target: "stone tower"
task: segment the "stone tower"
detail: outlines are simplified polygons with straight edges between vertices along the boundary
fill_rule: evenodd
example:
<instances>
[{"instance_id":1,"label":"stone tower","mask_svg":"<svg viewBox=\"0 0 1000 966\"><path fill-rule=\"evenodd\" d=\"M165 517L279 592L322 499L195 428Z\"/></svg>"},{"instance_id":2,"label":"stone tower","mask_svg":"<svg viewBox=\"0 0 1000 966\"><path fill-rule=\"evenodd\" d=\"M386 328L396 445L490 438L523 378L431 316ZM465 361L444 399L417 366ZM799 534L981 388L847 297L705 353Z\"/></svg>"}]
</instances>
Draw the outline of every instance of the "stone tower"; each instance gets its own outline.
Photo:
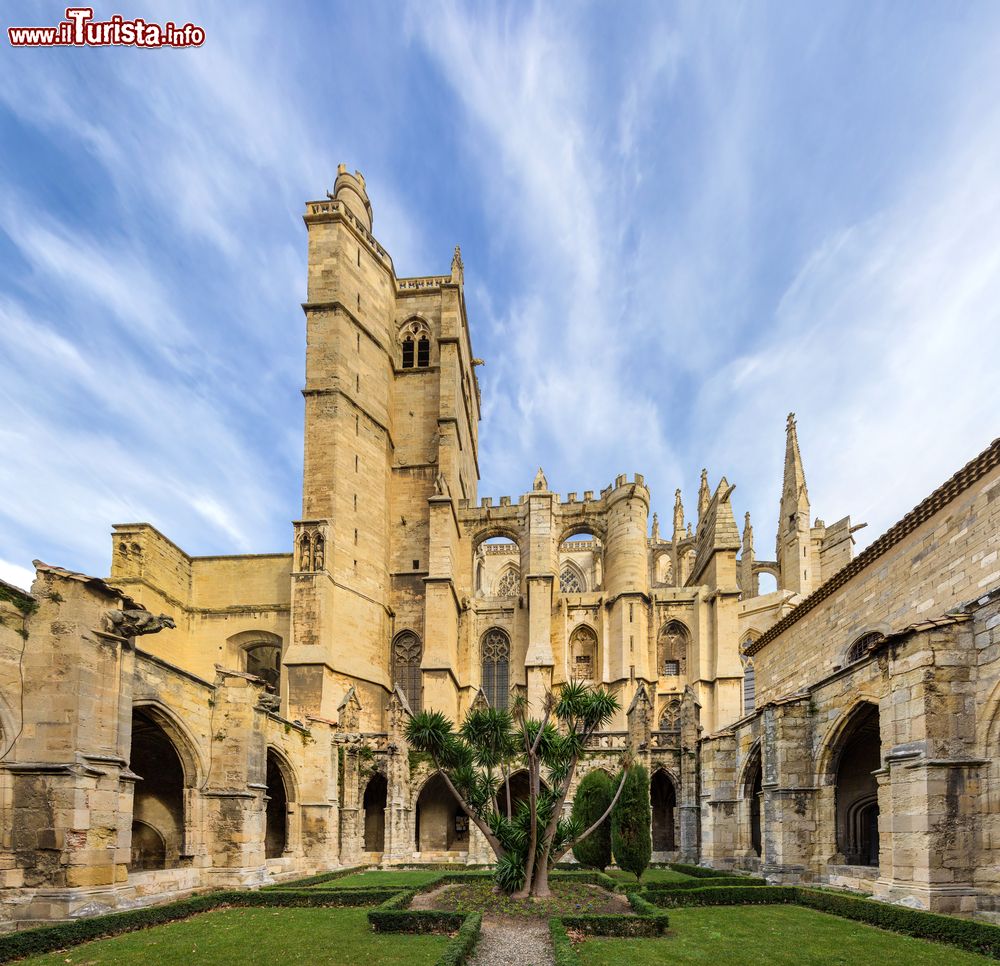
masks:
<instances>
[{"instance_id":1,"label":"stone tower","mask_svg":"<svg viewBox=\"0 0 1000 966\"><path fill-rule=\"evenodd\" d=\"M475 497L478 478L476 459L479 404L462 290L462 263L457 248L450 275L398 280L391 259L372 234L373 214L363 176L341 165L329 200L308 203L304 220L308 230L308 283L306 317L305 441L302 519L295 523L291 641L286 656L290 716L317 715L332 719L349 687L356 689L362 730L382 728L386 697L391 691L391 657L386 644L404 627L424 636L424 585L430 573L431 504ZM429 586L428 607L440 605Z\"/></svg>"}]
</instances>

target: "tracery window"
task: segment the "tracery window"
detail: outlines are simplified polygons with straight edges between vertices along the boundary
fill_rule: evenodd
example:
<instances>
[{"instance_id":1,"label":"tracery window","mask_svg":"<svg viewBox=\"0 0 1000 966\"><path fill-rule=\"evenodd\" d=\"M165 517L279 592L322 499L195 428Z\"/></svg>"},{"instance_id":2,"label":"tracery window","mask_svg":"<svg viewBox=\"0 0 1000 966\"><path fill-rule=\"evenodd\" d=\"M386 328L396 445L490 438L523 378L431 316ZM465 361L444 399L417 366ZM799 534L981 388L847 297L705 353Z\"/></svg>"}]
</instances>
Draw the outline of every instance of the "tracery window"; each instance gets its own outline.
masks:
<instances>
[{"instance_id":1,"label":"tracery window","mask_svg":"<svg viewBox=\"0 0 1000 966\"><path fill-rule=\"evenodd\" d=\"M497 582L496 589L496 596L503 597L507 597L518 596L520 588L520 575L518 570L514 567L510 567L503 572Z\"/></svg>"},{"instance_id":2,"label":"tracery window","mask_svg":"<svg viewBox=\"0 0 1000 966\"><path fill-rule=\"evenodd\" d=\"M411 319L402 328L399 335L402 349L402 369L411 369L415 367L426 367L430 365L430 339L429 330L425 322L419 319Z\"/></svg>"},{"instance_id":3,"label":"tracery window","mask_svg":"<svg viewBox=\"0 0 1000 966\"><path fill-rule=\"evenodd\" d=\"M482 680L482 690L491 707L498 709L508 708L509 688L510 641L507 633L498 628L492 628L485 633L481 642Z\"/></svg>"},{"instance_id":4,"label":"tracery window","mask_svg":"<svg viewBox=\"0 0 1000 966\"><path fill-rule=\"evenodd\" d=\"M681 729L681 705L680 700L675 698L669 701L660 717L659 726L659 731L670 733L678 733Z\"/></svg>"},{"instance_id":5,"label":"tracery window","mask_svg":"<svg viewBox=\"0 0 1000 966\"><path fill-rule=\"evenodd\" d=\"M562 572L560 578L560 592L564 594L578 593L583 593L585 589L582 584L579 574L571 567L566 567Z\"/></svg>"},{"instance_id":6,"label":"tracery window","mask_svg":"<svg viewBox=\"0 0 1000 966\"><path fill-rule=\"evenodd\" d=\"M860 660L866 656L870 647L883 639L884 635L878 632L869 632L858 638L851 646L848 652L847 659L847 663L850 664Z\"/></svg>"},{"instance_id":7,"label":"tracery window","mask_svg":"<svg viewBox=\"0 0 1000 966\"><path fill-rule=\"evenodd\" d=\"M658 635L657 646L657 663L659 673L665 675L676 675L682 673L688 650L689 636L687 628L678 621L672 620L665 624Z\"/></svg>"},{"instance_id":8,"label":"tracery window","mask_svg":"<svg viewBox=\"0 0 1000 966\"><path fill-rule=\"evenodd\" d=\"M420 666L422 654L420 639L411 631L404 631L397 636L393 644L392 656L393 664L393 678L394 686L398 686L405 696L412 713L418 713L422 707L422 686Z\"/></svg>"}]
</instances>

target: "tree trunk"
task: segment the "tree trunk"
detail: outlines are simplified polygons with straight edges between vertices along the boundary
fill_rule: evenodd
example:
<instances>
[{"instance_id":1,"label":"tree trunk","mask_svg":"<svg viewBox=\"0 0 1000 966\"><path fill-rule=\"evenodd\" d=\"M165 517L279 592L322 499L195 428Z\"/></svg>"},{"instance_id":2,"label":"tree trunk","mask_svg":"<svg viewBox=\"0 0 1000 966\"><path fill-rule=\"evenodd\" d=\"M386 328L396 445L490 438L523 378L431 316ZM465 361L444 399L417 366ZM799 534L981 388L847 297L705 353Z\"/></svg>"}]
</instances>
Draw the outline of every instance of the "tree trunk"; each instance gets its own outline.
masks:
<instances>
[{"instance_id":1,"label":"tree trunk","mask_svg":"<svg viewBox=\"0 0 1000 966\"><path fill-rule=\"evenodd\" d=\"M547 862L540 862L535 872L534 881L532 887L531 894L533 898L543 899L551 896L549 881L549 870Z\"/></svg>"}]
</instances>

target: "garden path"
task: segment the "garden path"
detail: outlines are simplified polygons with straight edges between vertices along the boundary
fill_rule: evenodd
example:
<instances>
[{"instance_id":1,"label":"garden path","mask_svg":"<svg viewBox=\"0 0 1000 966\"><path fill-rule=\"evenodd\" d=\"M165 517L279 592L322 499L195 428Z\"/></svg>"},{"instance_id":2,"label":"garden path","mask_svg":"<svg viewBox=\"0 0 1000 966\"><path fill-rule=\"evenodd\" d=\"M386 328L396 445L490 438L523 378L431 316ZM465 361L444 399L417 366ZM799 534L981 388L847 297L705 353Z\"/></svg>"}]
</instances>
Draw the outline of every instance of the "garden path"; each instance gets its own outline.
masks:
<instances>
[{"instance_id":1,"label":"garden path","mask_svg":"<svg viewBox=\"0 0 1000 966\"><path fill-rule=\"evenodd\" d=\"M481 936L470 966L553 966L554 961L547 919L535 920L520 918L488 916L483 917Z\"/></svg>"}]
</instances>

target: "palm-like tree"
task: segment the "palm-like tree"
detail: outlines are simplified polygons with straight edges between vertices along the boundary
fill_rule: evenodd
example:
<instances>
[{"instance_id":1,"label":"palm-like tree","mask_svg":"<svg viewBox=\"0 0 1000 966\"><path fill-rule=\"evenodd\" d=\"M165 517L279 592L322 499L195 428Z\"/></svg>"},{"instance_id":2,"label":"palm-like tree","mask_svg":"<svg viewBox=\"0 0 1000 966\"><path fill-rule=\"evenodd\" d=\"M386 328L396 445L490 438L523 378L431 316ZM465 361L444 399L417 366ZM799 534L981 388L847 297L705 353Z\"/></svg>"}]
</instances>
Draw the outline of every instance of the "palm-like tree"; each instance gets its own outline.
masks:
<instances>
[{"instance_id":1,"label":"palm-like tree","mask_svg":"<svg viewBox=\"0 0 1000 966\"><path fill-rule=\"evenodd\" d=\"M548 897L550 871L566 852L600 826L619 800L631 759L626 753L616 792L606 812L587 829L561 813L588 740L620 709L617 699L608 691L573 682L545 695L541 718L530 717L527 699L517 695L510 711L486 707L470 710L459 730L442 712L423 711L409 718L405 737L414 748L429 755L463 810L481 831L497 857L496 881L499 888L518 897ZM523 766L528 772L528 799L512 809L509 782L512 771ZM497 803L501 787L505 786L505 809ZM547 788L542 785L542 768L546 770Z\"/></svg>"}]
</instances>

